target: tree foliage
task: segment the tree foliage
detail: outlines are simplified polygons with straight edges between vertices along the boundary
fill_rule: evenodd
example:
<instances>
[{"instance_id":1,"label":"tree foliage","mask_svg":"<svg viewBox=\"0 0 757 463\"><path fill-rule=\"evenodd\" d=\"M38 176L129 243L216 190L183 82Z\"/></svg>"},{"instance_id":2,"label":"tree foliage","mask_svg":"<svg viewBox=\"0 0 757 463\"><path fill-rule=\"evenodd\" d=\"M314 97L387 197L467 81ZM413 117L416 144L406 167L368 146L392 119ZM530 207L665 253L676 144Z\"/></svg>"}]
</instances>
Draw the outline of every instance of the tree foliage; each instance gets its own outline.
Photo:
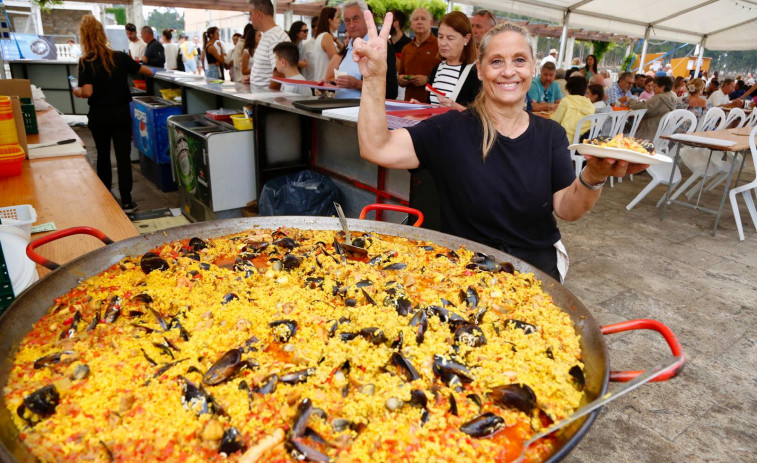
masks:
<instances>
[{"instance_id":1,"label":"tree foliage","mask_svg":"<svg viewBox=\"0 0 757 463\"><path fill-rule=\"evenodd\" d=\"M411 14L416 8L421 7L428 9L435 21L439 20L446 14L447 4L444 0L366 0L371 8L375 17L383 18L389 10L399 10L406 14L408 18L408 25Z\"/></svg>"},{"instance_id":2,"label":"tree foliage","mask_svg":"<svg viewBox=\"0 0 757 463\"><path fill-rule=\"evenodd\" d=\"M185 26L183 13L181 15L173 8L162 8L158 9L154 9L146 18L146 24L155 28L159 33L165 29L174 29L181 32L184 31Z\"/></svg>"},{"instance_id":3,"label":"tree foliage","mask_svg":"<svg viewBox=\"0 0 757 463\"><path fill-rule=\"evenodd\" d=\"M593 48L593 53L596 57L596 61L597 67L601 63L603 58L607 52L611 50L616 45L612 42L596 41L591 41Z\"/></svg>"},{"instance_id":4,"label":"tree foliage","mask_svg":"<svg viewBox=\"0 0 757 463\"><path fill-rule=\"evenodd\" d=\"M49 12L53 7L58 6L63 4L63 0L31 0L31 2L37 5L44 11Z\"/></svg>"},{"instance_id":5,"label":"tree foliage","mask_svg":"<svg viewBox=\"0 0 757 463\"><path fill-rule=\"evenodd\" d=\"M116 24L120 25L124 25L127 23L126 18L126 9L123 7L115 7L111 8L105 8L106 13L113 14L116 20Z\"/></svg>"}]
</instances>

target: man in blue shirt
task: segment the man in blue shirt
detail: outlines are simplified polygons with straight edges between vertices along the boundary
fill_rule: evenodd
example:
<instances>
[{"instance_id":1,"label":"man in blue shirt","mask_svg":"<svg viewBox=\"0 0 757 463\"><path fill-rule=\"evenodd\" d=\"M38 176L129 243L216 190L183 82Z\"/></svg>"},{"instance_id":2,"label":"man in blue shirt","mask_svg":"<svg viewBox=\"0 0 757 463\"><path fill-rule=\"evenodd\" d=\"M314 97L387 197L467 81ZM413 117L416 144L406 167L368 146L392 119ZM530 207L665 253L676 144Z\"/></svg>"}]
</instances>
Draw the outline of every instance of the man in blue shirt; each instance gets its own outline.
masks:
<instances>
[{"instance_id":1,"label":"man in blue shirt","mask_svg":"<svg viewBox=\"0 0 757 463\"><path fill-rule=\"evenodd\" d=\"M606 105L615 106L619 106L623 104L627 104L628 100L632 95L630 90L633 84L634 78L632 72L624 72L620 74L617 82L610 87L607 91Z\"/></svg>"},{"instance_id":2,"label":"man in blue shirt","mask_svg":"<svg viewBox=\"0 0 757 463\"><path fill-rule=\"evenodd\" d=\"M547 111L554 110L562 98L562 94L559 85L555 82L556 70L555 64L551 62L546 62L542 67L540 75L536 78L532 80L531 86L528 92L528 96L533 100L533 111Z\"/></svg>"}]
</instances>

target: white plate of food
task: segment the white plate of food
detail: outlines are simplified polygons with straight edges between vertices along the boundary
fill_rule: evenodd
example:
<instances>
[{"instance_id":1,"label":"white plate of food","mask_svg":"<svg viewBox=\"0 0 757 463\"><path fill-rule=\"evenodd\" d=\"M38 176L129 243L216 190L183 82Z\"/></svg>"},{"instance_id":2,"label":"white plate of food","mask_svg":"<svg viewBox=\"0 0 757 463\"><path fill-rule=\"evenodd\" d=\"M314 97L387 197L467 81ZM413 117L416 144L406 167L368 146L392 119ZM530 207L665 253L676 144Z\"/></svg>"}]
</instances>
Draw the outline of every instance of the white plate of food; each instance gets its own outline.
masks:
<instances>
[{"instance_id":1,"label":"white plate of food","mask_svg":"<svg viewBox=\"0 0 757 463\"><path fill-rule=\"evenodd\" d=\"M611 139L596 139L584 143L569 145L568 149L577 151L580 155L589 155L602 158L610 158L627 161L633 163L645 164L672 163L672 158L655 152L651 143L619 135Z\"/></svg>"}]
</instances>

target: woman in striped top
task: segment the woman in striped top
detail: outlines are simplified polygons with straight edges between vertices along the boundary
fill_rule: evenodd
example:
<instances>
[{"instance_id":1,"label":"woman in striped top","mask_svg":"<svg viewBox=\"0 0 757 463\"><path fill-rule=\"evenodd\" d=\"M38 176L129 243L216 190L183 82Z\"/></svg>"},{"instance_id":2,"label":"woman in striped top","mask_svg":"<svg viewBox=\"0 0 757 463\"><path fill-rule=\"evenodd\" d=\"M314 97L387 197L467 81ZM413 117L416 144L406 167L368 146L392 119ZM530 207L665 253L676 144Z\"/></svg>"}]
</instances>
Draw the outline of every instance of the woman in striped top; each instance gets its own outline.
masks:
<instances>
[{"instance_id":1,"label":"woman in striped top","mask_svg":"<svg viewBox=\"0 0 757 463\"><path fill-rule=\"evenodd\" d=\"M477 52L472 39L472 26L467 16L456 10L444 16L438 28L438 38L439 52L442 62L430 72L428 83L444 95L431 91L430 102L444 106L462 110L475 99L481 87L475 67Z\"/></svg>"}]
</instances>

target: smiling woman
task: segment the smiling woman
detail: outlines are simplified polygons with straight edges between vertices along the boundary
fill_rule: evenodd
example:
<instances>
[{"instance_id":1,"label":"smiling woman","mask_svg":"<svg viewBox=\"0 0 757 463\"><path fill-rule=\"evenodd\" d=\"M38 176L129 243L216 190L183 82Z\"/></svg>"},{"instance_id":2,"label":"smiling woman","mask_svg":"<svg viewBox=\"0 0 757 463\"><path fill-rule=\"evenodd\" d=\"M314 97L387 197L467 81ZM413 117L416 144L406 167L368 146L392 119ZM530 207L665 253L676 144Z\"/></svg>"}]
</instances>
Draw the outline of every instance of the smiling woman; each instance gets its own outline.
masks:
<instances>
[{"instance_id":1,"label":"smiling woman","mask_svg":"<svg viewBox=\"0 0 757 463\"><path fill-rule=\"evenodd\" d=\"M565 130L555 122L532 116L523 109L535 68L527 30L510 23L498 24L482 38L475 70L483 85L471 108L464 111L450 111L422 122L412 128L387 131L384 99L386 43L392 16L387 15L382 34L378 36L370 14L366 12L369 41L355 40L353 57L363 76L363 92L358 129L361 157L389 168L427 168L435 178L441 211L443 231L498 248L530 263L556 278L563 278L567 270L567 258L554 215L565 220L576 220L592 208L607 177L635 173L647 167L621 161L591 158L577 180L568 151Z\"/></svg>"}]
</instances>

